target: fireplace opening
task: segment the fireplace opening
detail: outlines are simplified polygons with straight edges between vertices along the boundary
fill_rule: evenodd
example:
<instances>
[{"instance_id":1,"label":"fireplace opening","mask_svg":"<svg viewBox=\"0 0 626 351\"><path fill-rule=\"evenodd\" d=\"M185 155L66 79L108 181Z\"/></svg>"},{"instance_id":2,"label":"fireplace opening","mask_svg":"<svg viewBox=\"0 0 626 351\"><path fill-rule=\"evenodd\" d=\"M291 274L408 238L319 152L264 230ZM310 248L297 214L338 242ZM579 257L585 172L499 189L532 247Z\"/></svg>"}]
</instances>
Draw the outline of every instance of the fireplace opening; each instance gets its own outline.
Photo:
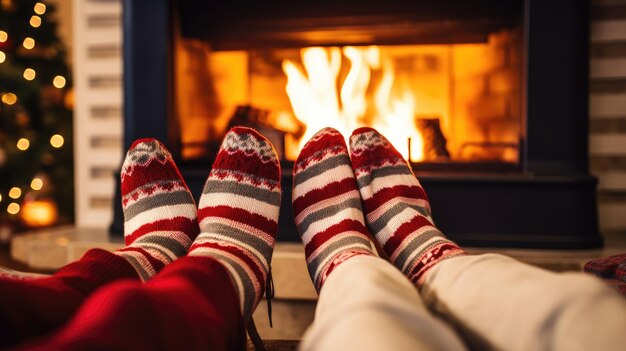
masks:
<instances>
[{"instance_id":1,"label":"fireplace opening","mask_svg":"<svg viewBox=\"0 0 626 351\"><path fill-rule=\"evenodd\" d=\"M293 23L291 18L303 14L295 10L286 18L274 18L272 27L258 18L251 24L258 39L232 29L208 25L202 32L188 26L176 31L173 42L174 114L180 158L184 164L208 164L214 156L227 129L234 125L246 125L258 129L272 141L283 161L293 161L306 141L321 128L329 126L337 129L347 137L357 127L370 126L382 132L417 170L454 171L487 171L508 172L520 170L520 147L523 143L522 78L523 56L522 5L517 3L518 17L510 14L511 4L504 13L475 17L436 17L438 8L431 9L432 17L418 20L400 12L377 17L372 15L345 16L340 9L323 17L308 18L305 25ZM192 22L193 13L183 5L180 24ZM220 10L230 15L229 8ZM340 17L350 24L341 24Z\"/></svg>"}]
</instances>

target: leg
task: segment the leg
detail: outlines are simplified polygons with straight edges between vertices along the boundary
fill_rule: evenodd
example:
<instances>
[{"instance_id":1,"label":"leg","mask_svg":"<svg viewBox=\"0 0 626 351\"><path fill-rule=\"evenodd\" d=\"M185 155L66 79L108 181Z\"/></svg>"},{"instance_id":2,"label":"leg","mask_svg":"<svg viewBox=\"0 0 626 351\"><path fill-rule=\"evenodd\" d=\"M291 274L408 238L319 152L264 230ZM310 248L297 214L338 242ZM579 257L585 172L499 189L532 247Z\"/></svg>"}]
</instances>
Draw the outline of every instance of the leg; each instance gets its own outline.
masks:
<instances>
[{"instance_id":1,"label":"leg","mask_svg":"<svg viewBox=\"0 0 626 351\"><path fill-rule=\"evenodd\" d=\"M27 338L42 335L55 329L68 320L86 298L97 289L102 286L120 279L139 279L135 270L122 258L106 251L95 249L89 251L78 261L64 267L51 277L19 280L15 279L0 278L0 344L0 348L12 345Z\"/></svg>"},{"instance_id":2,"label":"leg","mask_svg":"<svg viewBox=\"0 0 626 351\"><path fill-rule=\"evenodd\" d=\"M363 213L356 183L343 137L336 130L328 128L320 131L306 144L294 166L293 205L296 225L304 243L308 268L312 279L320 294L315 321L305 337L301 346L302 350L395 350L464 349L452 331L428 313L421 302L417 291L393 266L374 255L364 222Z\"/></svg>"},{"instance_id":3,"label":"leg","mask_svg":"<svg viewBox=\"0 0 626 351\"><path fill-rule=\"evenodd\" d=\"M351 259L337 267L329 277L320 293L314 321L305 334L300 346L300 350L461 350L465 350L463 343L450 327L430 314L422 302L416 289L395 267L378 257L362 255Z\"/></svg>"},{"instance_id":4,"label":"leg","mask_svg":"<svg viewBox=\"0 0 626 351\"><path fill-rule=\"evenodd\" d=\"M457 257L441 262L428 272L421 291L426 304L437 314L456 325L468 342L478 349L524 350L623 350L623 334L626 329L626 301L596 278L578 273L557 274L527 265L502 255L488 254L486 255Z\"/></svg>"},{"instance_id":5,"label":"leg","mask_svg":"<svg viewBox=\"0 0 626 351\"><path fill-rule=\"evenodd\" d=\"M352 160L366 212L366 222L393 263L419 287L428 306L438 314L456 326L472 347L478 349L525 350L534 349L561 349L568 350L611 349L623 347L619 337L626 328L626 303L619 296L596 280L579 274L555 274L529 266L499 255L465 256L458 246L446 238L434 225L425 193L401 156L384 137L371 128L356 130L351 138Z\"/></svg>"},{"instance_id":6,"label":"leg","mask_svg":"<svg viewBox=\"0 0 626 351\"><path fill-rule=\"evenodd\" d=\"M127 246L113 253L92 249L80 260L63 268L52 277L46 278L23 280L0 278L0 319L3 326L0 330L0 346L12 344L20 340L52 331L66 321L89 295L100 287L118 279L148 279L170 262L185 254L198 232L195 204L168 151L157 141L150 138L136 141L128 152L122 170L122 198L125 221L125 239Z\"/></svg>"},{"instance_id":7,"label":"leg","mask_svg":"<svg viewBox=\"0 0 626 351\"><path fill-rule=\"evenodd\" d=\"M101 289L86 301L67 325L51 336L26 344L20 345L20 349L62 350L101 349L130 350L146 349L151 350L245 350L246 344L243 322L239 309L239 302L228 272L218 261L207 257L184 257L169 265L156 277L143 285L132 281L121 281Z\"/></svg>"}]
</instances>

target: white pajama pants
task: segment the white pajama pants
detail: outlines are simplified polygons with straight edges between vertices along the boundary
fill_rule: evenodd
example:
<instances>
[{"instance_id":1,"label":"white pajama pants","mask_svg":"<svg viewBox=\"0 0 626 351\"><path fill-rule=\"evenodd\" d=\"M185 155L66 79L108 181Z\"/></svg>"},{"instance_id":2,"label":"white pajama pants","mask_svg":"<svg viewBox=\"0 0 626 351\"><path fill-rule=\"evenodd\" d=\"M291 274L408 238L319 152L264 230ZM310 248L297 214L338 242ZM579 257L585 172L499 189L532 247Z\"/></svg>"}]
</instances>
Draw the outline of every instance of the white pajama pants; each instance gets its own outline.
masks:
<instances>
[{"instance_id":1,"label":"white pajama pants","mask_svg":"<svg viewBox=\"0 0 626 351\"><path fill-rule=\"evenodd\" d=\"M320 294L314 322L306 332L300 345L300 350L462 350L466 349L493 350L626 350L626 300L606 286L599 279L580 273L554 273L530 266L501 255L486 255L454 257L440 262L427 273L426 280L420 292L392 265L380 258L371 256L356 256L338 266L327 279Z\"/></svg>"}]
</instances>

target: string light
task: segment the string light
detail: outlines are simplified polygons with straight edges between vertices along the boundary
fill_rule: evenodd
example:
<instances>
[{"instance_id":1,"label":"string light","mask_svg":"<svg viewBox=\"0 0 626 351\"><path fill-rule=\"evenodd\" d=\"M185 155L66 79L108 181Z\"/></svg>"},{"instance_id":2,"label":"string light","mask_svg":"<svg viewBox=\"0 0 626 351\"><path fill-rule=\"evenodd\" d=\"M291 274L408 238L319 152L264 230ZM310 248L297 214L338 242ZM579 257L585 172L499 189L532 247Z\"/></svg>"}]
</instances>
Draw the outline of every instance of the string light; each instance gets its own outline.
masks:
<instances>
[{"instance_id":1,"label":"string light","mask_svg":"<svg viewBox=\"0 0 626 351\"><path fill-rule=\"evenodd\" d=\"M50 144L55 148L59 148L63 146L64 142L64 138L60 135L58 134L56 134L52 136L50 140Z\"/></svg>"},{"instance_id":2,"label":"string light","mask_svg":"<svg viewBox=\"0 0 626 351\"><path fill-rule=\"evenodd\" d=\"M6 58L6 54L4 52L0 51L0 63L3 63L4 62Z\"/></svg>"},{"instance_id":3,"label":"string light","mask_svg":"<svg viewBox=\"0 0 626 351\"><path fill-rule=\"evenodd\" d=\"M7 32L0 30L0 42L4 42L8 39L8 35Z\"/></svg>"},{"instance_id":4,"label":"string light","mask_svg":"<svg viewBox=\"0 0 626 351\"><path fill-rule=\"evenodd\" d=\"M26 80L30 80L29 81L34 79L36 75L36 71L35 70L31 68L28 68L24 70L23 76Z\"/></svg>"},{"instance_id":5,"label":"string light","mask_svg":"<svg viewBox=\"0 0 626 351\"><path fill-rule=\"evenodd\" d=\"M6 93L2 95L2 102L8 105L12 105L16 103L17 101L17 97L15 94L11 93Z\"/></svg>"},{"instance_id":6,"label":"string light","mask_svg":"<svg viewBox=\"0 0 626 351\"><path fill-rule=\"evenodd\" d=\"M2 195L0 193L0 203L2 200Z\"/></svg>"},{"instance_id":7,"label":"string light","mask_svg":"<svg viewBox=\"0 0 626 351\"><path fill-rule=\"evenodd\" d=\"M61 88L65 87L66 83L66 79L62 76L58 75L54 77L53 84L56 88L62 89Z\"/></svg>"},{"instance_id":8,"label":"string light","mask_svg":"<svg viewBox=\"0 0 626 351\"><path fill-rule=\"evenodd\" d=\"M20 208L19 204L13 202L8 205L7 210L8 213L14 215L20 212Z\"/></svg>"},{"instance_id":9,"label":"string light","mask_svg":"<svg viewBox=\"0 0 626 351\"><path fill-rule=\"evenodd\" d=\"M28 149L30 145L30 143L28 139L24 138L20 138L17 143L17 147L19 150L24 151Z\"/></svg>"},{"instance_id":10,"label":"string light","mask_svg":"<svg viewBox=\"0 0 626 351\"><path fill-rule=\"evenodd\" d=\"M18 199L21 196L22 192L20 188L18 187L12 187L9 192L8 194L10 198L14 199Z\"/></svg>"},{"instance_id":11,"label":"string light","mask_svg":"<svg viewBox=\"0 0 626 351\"><path fill-rule=\"evenodd\" d=\"M43 181L39 178L35 178L31 181L30 188L36 191L41 190L43 186Z\"/></svg>"},{"instance_id":12,"label":"string light","mask_svg":"<svg viewBox=\"0 0 626 351\"><path fill-rule=\"evenodd\" d=\"M30 37L26 37L23 41L23 47L29 50L35 47L35 41L34 39Z\"/></svg>"},{"instance_id":13,"label":"string light","mask_svg":"<svg viewBox=\"0 0 626 351\"><path fill-rule=\"evenodd\" d=\"M41 21L42 22L40 17L36 15L34 15L30 18L30 22L29 22L32 27L37 28L41 25Z\"/></svg>"},{"instance_id":14,"label":"string light","mask_svg":"<svg viewBox=\"0 0 626 351\"><path fill-rule=\"evenodd\" d=\"M39 2L34 5L34 12L39 15L41 15L45 13L46 9L46 5L40 2Z\"/></svg>"}]
</instances>

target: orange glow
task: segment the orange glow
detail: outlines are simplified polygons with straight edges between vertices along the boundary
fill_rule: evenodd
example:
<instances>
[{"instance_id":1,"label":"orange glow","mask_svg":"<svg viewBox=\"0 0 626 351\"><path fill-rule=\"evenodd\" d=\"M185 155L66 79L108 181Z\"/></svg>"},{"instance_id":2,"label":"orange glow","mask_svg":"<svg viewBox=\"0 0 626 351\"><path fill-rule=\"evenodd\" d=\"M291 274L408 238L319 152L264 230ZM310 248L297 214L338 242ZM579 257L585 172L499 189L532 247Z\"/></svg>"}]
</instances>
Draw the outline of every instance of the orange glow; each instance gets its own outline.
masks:
<instances>
[{"instance_id":1,"label":"orange glow","mask_svg":"<svg viewBox=\"0 0 626 351\"><path fill-rule=\"evenodd\" d=\"M40 200L28 200L24 202L21 211L21 221L27 226L31 228L47 227L56 223L58 219L58 211L56 203L50 199L42 199Z\"/></svg>"},{"instance_id":2,"label":"orange glow","mask_svg":"<svg viewBox=\"0 0 626 351\"><path fill-rule=\"evenodd\" d=\"M353 47L347 46L342 49L314 47L301 49L302 69L293 60L284 60L282 66L284 72L287 76L286 91L296 118L306 126L306 131L299 141L298 150L319 130L325 127L334 127L347 137L358 127L369 125L383 133L405 158L408 158L408 139L412 139L411 160L418 161L423 159L421 136L414 123L415 100L408 86L397 95L392 92L395 83L394 68L391 60L384 58L377 46L363 47ZM350 68L338 91L337 87L342 63L342 56L348 60ZM378 84L371 86L372 74L375 70L383 76ZM369 89L374 89L374 104L367 99Z\"/></svg>"},{"instance_id":3,"label":"orange glow","mask_svg":"<svg viewBox=\"0 0 626 351\"><path fill-rule=\"evenodd\" d=\"M225 51L215 51L204 41L181 38L175 41L175 108L180 130L181 157L186 160L200 160L212 157L228 127L235 123L247 125L267 134L285 160L295 160L304 143L321 128L334 127L348 137L354 129L363 126L371 126L383 133L405 157L415 162L442 163L519 162L519 142L524 138L522 126L522 34L515 29L491 33L483 42L448 44L433 44L291 48L271 48ZM257 111L265 117L236 115L243 107ZM9 94L5 92L1 99L7 104L11 103Z\"/></svg>"},{"instance_id":4,"label":"orange glow","mask_svg":"<svg viewBox=\"0 0 626 351\"><path fill-rule=\"evenodd\" d=\"M379 88L375 94L374 100L376 107L379 112L373 121L372 126L388 138L389 140L404 157L414 161L420 161L424 159L422 137L416 128L414 118L415 100L409 88L403 89L401 96L393 96L391 92L394 81L394 69L391 60L384 60L382 68L383 74L382 81ZM411 155L408 155L409 150L407 145L409 140L411 141Z\"/></svg>"}]
</instances>

